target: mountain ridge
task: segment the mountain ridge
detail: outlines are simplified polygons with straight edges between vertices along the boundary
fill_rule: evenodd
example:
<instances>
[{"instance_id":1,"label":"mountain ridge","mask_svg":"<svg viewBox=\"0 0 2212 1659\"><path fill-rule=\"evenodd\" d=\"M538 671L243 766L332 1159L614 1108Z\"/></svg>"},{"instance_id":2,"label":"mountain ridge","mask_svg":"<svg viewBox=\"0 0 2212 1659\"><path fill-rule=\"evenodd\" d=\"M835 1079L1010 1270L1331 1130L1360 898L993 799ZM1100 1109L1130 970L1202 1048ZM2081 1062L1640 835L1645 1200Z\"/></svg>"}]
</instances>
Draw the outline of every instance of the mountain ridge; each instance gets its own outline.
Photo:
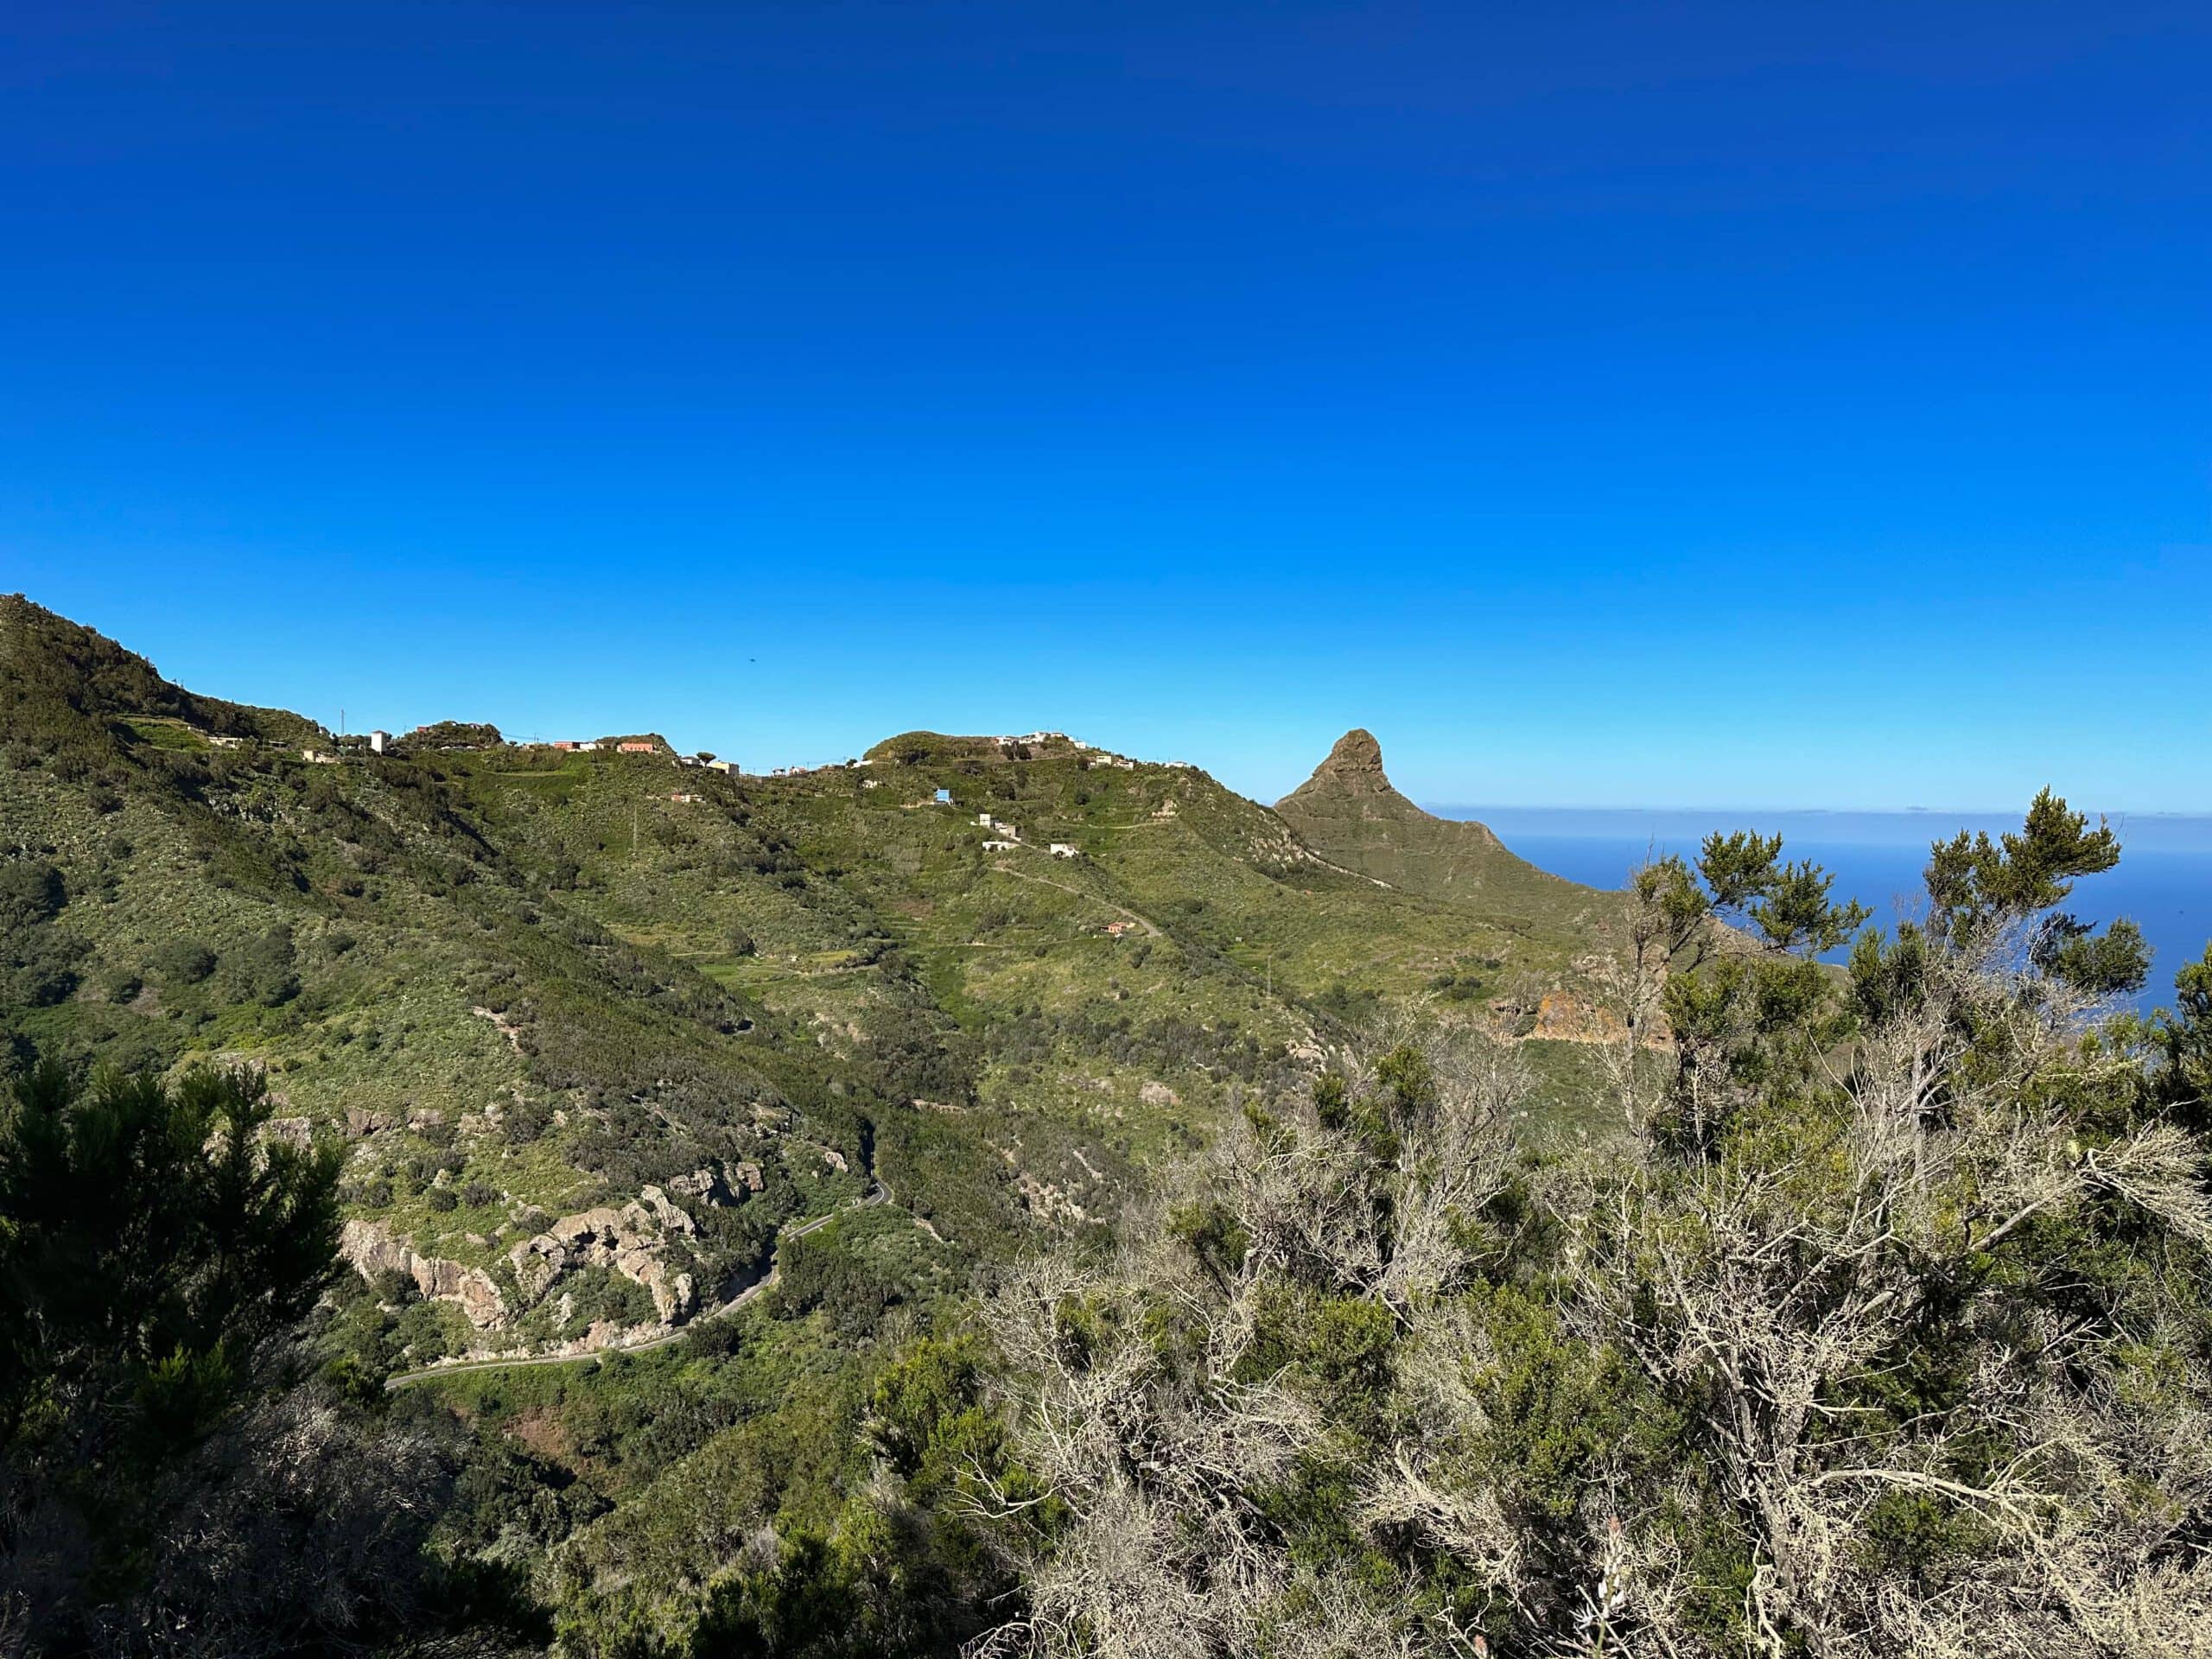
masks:
<instances>
[{"instance_id":1,"label":"mountain ridge","mask_svg":"<svg viewBox=\"0 0 2212 1659\"><path fill-rule=\"evenodd\" d=\"M1597 892L1549 874L1513 854L1488 826L1477 821L1437 818L1397 791L1388 778L1379 741L1366 728L1356 728L1343 734L1306 781L1274 804L1274 810L1306 843L1331 861L1391 887L1452 905L1524 904L1546 893L1562 901L1578 894L1597 902Z\"/></svg>"},{"instance_id":2,"label":"mountain ridge","mask_svg":"<svg viewBox=\"0 0 2212 1659\"><path fill-rule=\"evenodd\" d=\"M1485 881L1435 899L1345 864L1278 811L1227 790L1198 766L1141 762L1046 732L1017 738L900 733L856 762L781 778L721 774L667 753L563 752L544 745L341 747L300 716L198 696L92 630L19 599L0 605L0 869L36 899L0 982L0 1041L12 1051L177 1069L204 1059L259 1065L284 1099L289 1134L340 1137L361 1281L410 1276L420 1298L362 1311L380 1365L620 1341L681 1319L757 1259L781 1225L850 1202L879 1172L899 1196L882 1260L906 1295L1036 1234L1099 1225L1145 1171L1205 1144L1244 1099L1298 1093L1319 1058L1376 1011L1417 1001L1522 1038L1606 918L1600 894L1507 880L1520 861L1491 846ZM1337 770L1372 766L1364 796L1417 839L1369 742ZM1527 1050L1564 1077L1581 1063L1565 1043Z\"/></svg>"}]
</instances>

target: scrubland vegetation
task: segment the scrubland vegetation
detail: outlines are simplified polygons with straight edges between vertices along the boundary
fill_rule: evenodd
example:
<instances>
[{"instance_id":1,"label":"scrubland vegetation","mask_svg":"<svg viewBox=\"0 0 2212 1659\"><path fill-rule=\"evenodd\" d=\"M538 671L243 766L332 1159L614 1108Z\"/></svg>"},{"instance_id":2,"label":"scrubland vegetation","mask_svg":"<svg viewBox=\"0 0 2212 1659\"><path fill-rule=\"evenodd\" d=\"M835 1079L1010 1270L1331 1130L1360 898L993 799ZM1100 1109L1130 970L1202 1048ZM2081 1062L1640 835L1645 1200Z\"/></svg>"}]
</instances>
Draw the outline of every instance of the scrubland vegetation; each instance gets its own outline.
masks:
<instances>
[{"instance_id":1,"label":"scrubland vegetation","mask_svg":"<svg viewBox=\"0 0 2212 1659\"><path fill-rule=\"evenodd\" d=\"M1774 841L1732 833L1611 896L1541 877L1469 826L1429 827L1351 738L1279 817L1187 769L1106 764L1084 750L907 734L849 771L737 780L651 756L417 744L320 766L307 721L192 696L108 642L16 601L0 617L0 1029L11 1091L0 1114L0 1653L998 1656L2201 1655L2212 1650L2211 957L2182 969L2167 1012L2126 1012L2147 963L2133 930L2069 921L2068 894L2120 856L2113 837L2045 796L2011 837L1936 846L1920 916L1888 935ZM550 1265L532 1249L620 1226L616 1243ZM561 1362L416 1375L457 1354ZM665 1313L652 1292L682 1267L696 1300ZM986 854L981 812L1014 824L1023 844Z\"/></svg>"}]
</instances>

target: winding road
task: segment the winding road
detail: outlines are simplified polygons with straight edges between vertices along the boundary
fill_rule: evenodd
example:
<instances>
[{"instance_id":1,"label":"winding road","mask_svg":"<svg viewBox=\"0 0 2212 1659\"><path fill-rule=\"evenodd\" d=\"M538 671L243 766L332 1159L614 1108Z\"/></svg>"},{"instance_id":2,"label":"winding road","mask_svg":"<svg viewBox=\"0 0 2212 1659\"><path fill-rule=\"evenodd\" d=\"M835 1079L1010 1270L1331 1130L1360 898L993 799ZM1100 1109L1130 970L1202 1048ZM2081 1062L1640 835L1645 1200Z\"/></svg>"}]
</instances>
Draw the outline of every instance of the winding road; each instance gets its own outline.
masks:
<instances>
[{"instance_id":1,"label":"winding road","mask_svg":"<svg viewBox=\"0 0 2212 1659\"><path fill-rule=\"evenodd\" d=\"M668 1346L683 1338L696 1325L728 1316L778 1282L778 1265L772 1258L767 1272L727 1301L664 1334L632 1342L571 1353L517 1356L442 1362L389 1376L384 1386L391 1392L426 1380L493 1370L596 1362L614 1355L641 1353ZM877 1177L861 1198L831 1212L802 1223L788 1224L779 1232L778 1240L802 1237L818 1230L847 1211L877 1206L890 1200L889 1187Z\"/></svg>"}]
</instances>

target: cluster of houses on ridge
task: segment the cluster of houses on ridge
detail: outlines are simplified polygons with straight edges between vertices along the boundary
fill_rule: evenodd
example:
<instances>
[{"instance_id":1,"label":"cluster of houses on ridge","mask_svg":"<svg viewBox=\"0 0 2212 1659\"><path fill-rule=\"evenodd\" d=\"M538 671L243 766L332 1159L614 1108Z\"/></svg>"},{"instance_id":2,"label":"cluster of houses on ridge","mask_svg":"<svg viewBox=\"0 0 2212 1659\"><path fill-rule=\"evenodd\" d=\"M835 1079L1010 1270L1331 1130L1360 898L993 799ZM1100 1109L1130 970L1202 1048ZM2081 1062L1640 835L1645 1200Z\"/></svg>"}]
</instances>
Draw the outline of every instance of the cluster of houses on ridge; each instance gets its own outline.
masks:
<instances>
[{"instance_id":1,"label":"cluster of houses on ridge","mask_svg":"<svg viewBox=\"0 0 2212 1659\"><path fill-rule=\"evenodd\" d=\"M391 734L379 730L366 734L365 740L357 737L338 739L340 748L335 752L308 746L301 750L301 759L308 764L337 765L347 750L357 753L364 745L372 754L385 754L394 740ZM231 749L244 747L248 740L215 735L207 740L215 747Z\"/></svg>"},{"instance_id":2,"label":"cluster of houses on ridge","mask_svg":"<svg viewBox=\"0 0 2212 1659\"><path fill-rule=\"evenodd\" d=\"M702 752L695 755L677 754L665 742L652 738L583 740L556 740L546 744L512 744L489 726L455 732L447 721L436 725L416 728L403 740L381 728L360 734L340 735L333 740L335 750L309 745L300 749L301 760L312 764L336 764L348 753L391 753L402 743L445 753L474 752L494 748L543 747L564 753L607 752L669 756L681 766L737 774L738 764ZM211 747L237 751L256 744L257 739L219 734L205 734Z\"/></svg>"},{"instance_id":3,"label":"cluster of houses on ridge","mask_svg":"<svg viewBox=\"0 0 2212 1659\"><path fill-rule=\"evenodd\" d=\"M977 823L993 833L982 842L984 851L1008 851L1020 849L1024 845L1017 828L985 810L977 815ZM1073 859L1082 856L1080 849L1073 843L1053 842L1047 844L1050 855L1057 858Z\"/></svg>"},{"instance_id":4,"label":"cluster of houses on ridge","mask_svg":"<svg viewBox=\"0 0 2212 1659\"><path fill-rule=\"evenodd\" d=\"M708 769L730 775L742 771L737 763L703 752L690 755L678 753L657 739L603 739L600 740L556 740L548 746L563 753L588 753L607 751L621 753L669 755L683 766Z\"/></svg>"},{"instance_id":5,"label":"cluster of houses on ridge","mask_svg":"<svg viewBox=\"0 0 2212 1659\"><path fill-rule=\"evenodd\" d=\"M1001 751L1011 753L1020 748L1033 748L1055 742L1065 744L1087 757L1092 766L1105 766L1132 771L1137 763L1132 759L1113 753L1101 746L1072 738L1064 732L1040 730L1024 734L999 736L995 740Z\"/></svg>"},{"instance_id":6,"label":"cluster of houses on ridge","mask_svg":"<svg viewBox=\"0 0 2212 1659\"><path fill-rule=\"evenodd\" d=\"M512 747L545 747L563 753L607 752L668 756L680 766L741 776L739 764L706 753L683 755L656 737L556 740L543 745L513 745L492 726L439 722L415 728L402 740L382 729L335 739L336 750L303 747L300 758L312 764L337 764L346 752L391 753L397 743L454 752ZM1058 731L1040 730L1018 735L1001 735L993 740L1008 755L1051 744L1064 744L1086 757L1090 765L1135 770L1136 760ZM778 766L766 775L773 779L802 778L825 772L858 770L874 763L850 756L841 762ZM247 738L209 734L207 741L219 748L240 748L253 741ZM1054 855L1076 857L1076 849L1054 843ZM1177 769L1192 769L1189 762L1172 761L1165 764ZM879 779L867 779L866 787L880 787Z\"/></svg>"}]
</instances>

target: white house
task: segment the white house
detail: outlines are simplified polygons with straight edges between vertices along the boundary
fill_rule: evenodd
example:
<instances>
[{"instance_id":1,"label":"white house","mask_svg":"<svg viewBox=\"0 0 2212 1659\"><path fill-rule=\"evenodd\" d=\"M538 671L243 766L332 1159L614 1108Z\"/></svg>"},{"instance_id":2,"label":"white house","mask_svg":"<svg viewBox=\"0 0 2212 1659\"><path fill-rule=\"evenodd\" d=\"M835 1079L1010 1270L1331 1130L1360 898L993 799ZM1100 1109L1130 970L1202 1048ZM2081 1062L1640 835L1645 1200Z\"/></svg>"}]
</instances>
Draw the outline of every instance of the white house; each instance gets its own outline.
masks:
<instances>
[{"instance_id":1,"label":"white house","mask_svg":"<svg viewBox=\"0 0 2212 1659\"><path fill-rule=\"evenodd\" d=\"M1003 851L1018 849L1020 845L1019 842L1001 838L988 838L982 842L982 849L987 851Z\"/></svg>"},{"instance_id":2,"label":"white house","mask_svg":"<svg viewBox=\"0 0 2212 1659\"><path fill-rule=\"evenodd\" d=\"M1080 849L1075 844L1056 842L1050 844L1049 851L1052 857L1071 859L1080 856Z\"/></svg>"},{"instance_id":3,"label":"white house","mask_svg":"<svg viewBox=\"0 0 2212 1659\"><path fill-rule=\"evenodd\" d=\"M369 745L372 753L384 754L391 740L390 733L381 730L372 730L368 735Z\"/></svg>"}]
</instances>

